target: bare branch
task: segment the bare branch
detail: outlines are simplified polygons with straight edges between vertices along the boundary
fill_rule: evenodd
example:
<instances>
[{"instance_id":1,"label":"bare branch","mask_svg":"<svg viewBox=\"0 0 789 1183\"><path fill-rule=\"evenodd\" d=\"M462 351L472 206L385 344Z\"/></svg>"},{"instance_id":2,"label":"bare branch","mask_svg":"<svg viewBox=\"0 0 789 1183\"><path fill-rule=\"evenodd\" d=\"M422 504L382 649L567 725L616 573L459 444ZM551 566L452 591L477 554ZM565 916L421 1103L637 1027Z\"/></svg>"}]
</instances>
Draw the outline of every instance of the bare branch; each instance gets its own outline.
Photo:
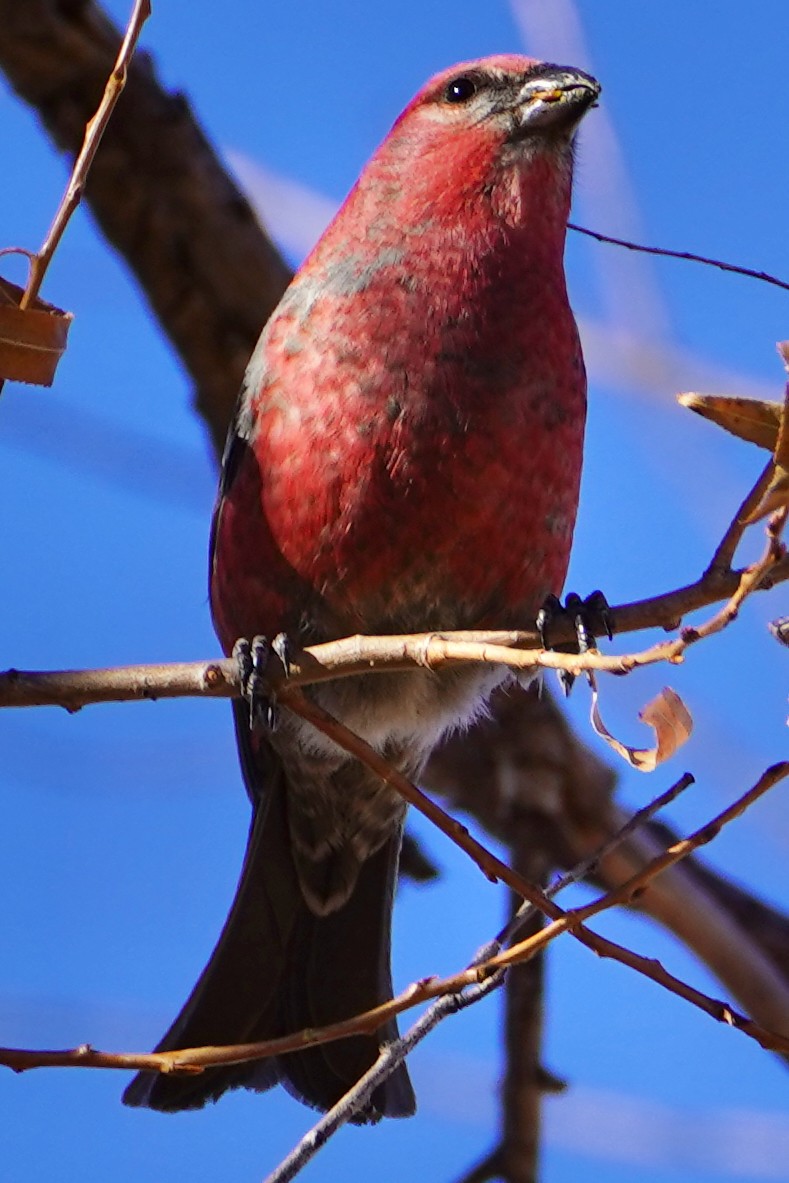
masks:
<instances>
[{"instance_id":1,"label":"bare branch","mask_svg":"<svg viewBox=\"0 0 789 1183\"><path fill-rule=\"evenodd\" d=\"M197 408L208 424L218 454L221 450L236 396L256 338L287 285L291 273L261 227L249 205L220 162L183 95L167 93L159 83L149 57L138 52L129 68L127 85L91 169L84 196L105 237L125 259L197 387ZM19 96L36 109L57 147L76 155L117 56L122 35L93 0L24 0L0 0L0 67Z\"/></svg>"},{"instance_id":2,"label":"bare branch","mask_svg":"<svg viewBox=\"0 0 789 1183\"><path fill-rule=\"evenodd\" d=\"M113 112L125 86L128 69L144 24L151 12L150 0L136 0L115 64L111 71L98 108L86 125L83 142L74 164L67 186L41 249L32 257L28 282L20 302L20 309L27 309L37 297L45 275L69 221L80 202L92 163Z\"/></svg>"},{"instance_id":3,"label":"bare branch","mask_svg":"<svg viewBox=\"0 0 789 1183\"><path fill-rule=\"evenodd\" d=\"M636 252L701 263L725 271L753 278L789 291L789 283L767 273L690 252L679 251L666 248L652 247L604 234L572 223L568 223L569 229L592 238L600 242L615 245Z\"/></svg>"},{"instance_id":4,"label":"bare branch","mask_svg":"<svg viewBox=\"0 0 789 1183\"><path fill-rule=\"evenodd\" d=\"M540 832L555 866L570 868L591 857L594 865L598 851L620 830L628 815L613 799L615 772L578 738L550 695L516 688L495 695L493 718L478 723L472 746L463 736L451 735L433 755L421 780L424 788L439 796L453 812L472 813L489 834L506 844L514 816L523 809L541 812ZM696 854L667 869L631 904L673 933L716 974L726 990L757 1023L771 1030L789 1031L789 919L748 890L711 869ZM678 838L664 825L653 821L628 836L587 873L605 891L619 886Z\"/></svg>"},{"instance_id":5,"label":"bare branch","mask_svg":"<svg viewBox=\"0 0 789 1183\"><path fill-rule=\"evenodd\" d=\"M736 512L713 556L707 572L724 571L730 570L734 555L747 525L747 520L759 504L770 483L774 469L774 463L771 458Z\"/></svg>"},{"instance_id":6,"label":"bare branch","mask_svg":"<svg viewBox=\"0 0 789 1183\"><path fill-rule=\"evenodd\" d=\"M284 697L287 690L335 678L378 672L438 667L465 662L503 663L516 670L561 669L577 674L589 669L623 675L638 667L663 662L678 663L690 645L726 626L734 619L744 598L755 590L769 588L789 578L789 560L773 535L763 560L751 567L722 574L709 569L695 585L612 609L614 633L620 633L676 622L675 611L685 604L678 614L730 597L723 610L703 626L685 630L682 636L634 653L619 655L559 653L540 649L541 637L534 631L473 631L373 637L354 637L294 651L288 678L275 662L267 673L270 691ZM120 667L101 670L42 672L10 670L0 673L0 706L15 707L57 705L74 712L91 703L196 696L233 697L241 693L235 661L227 658L211 661ZM556 642L573 640L569 626L556 630Z\"/></svg>"},{"instance_id":7,"label":"bare branch","mask_svg":"<svg viewBox=\"0 0 789 1183\"><path fill-rule=\"evenodd\" d=\"M561 934L568 931L599 956L611 957L648 977L715 1018L751 1036L765 1049L789 1053L789 1036L767 1030L723 1002L714 999L670 974L658 961L645 958L585 928L585 920L631 899L668 867L715 837L725 825L739 817L746 809L789 774L789 761L770 767L753 787L710 822L654 859L622 885L581 908L565 912L530 884L528 892L536 897L538 909L553 918L552 923L503 952L496 953L462 971L445 978L428 978L415 983L395 998L367 1012L319 1030L310 1030L268 1041L224 1047L208 1047L144 1054L99 1052L86 1045L66 1051L34 1051L0 1048L0 1062L17 1071L46 1066L141 1069L175 1073L195 1072L210 1066L243 1062L303 1049L307 1046L374 1031L391 1018L431 998L460 993L484 982L503 968L529 960ZM522 877L502 864L508 884L521 895Z\"/></svg>"},{"instance_id":8,"label":"bare branch","mask_svg":"<svg viewBox=\"0 0 789 1183\"><path fill-rule=\"evenodd\" d=\"M691 773L684 773L674 784L632 815L623 817L618 830L602 845L550 885L546 890L546 895L552 899L567 887L589 877L622 843L696 782ZM533 905L524 902L517 910L509 923L497 939L497 943L501 946L511 943L520 930L523 923L533 911Z\"/></svg>"},{"instance_id":9,"label":"bare branch","mask_svg":"<svg viewBox=\"0 0 789 1183\"><path fill-rule=\"evenodd\" d=\"M512 967L506 975L503 1036L505 1069L501 1085L500 1158L503 1176L510 1183L533 1183L539 1172L543 1091L542 1081L543 1021L545 982L545 950L534 957ZM523 812L514 819L509 846L510 861L515 870L530 882L544 884L552 870L548 845L542 841L538 815ZM537 934L544 925L543 915L530 908L530 914L522 923L521 938ZM522 902L518 896L510 896L513 913L517 913Z\"/></svg>"}]
</instances>

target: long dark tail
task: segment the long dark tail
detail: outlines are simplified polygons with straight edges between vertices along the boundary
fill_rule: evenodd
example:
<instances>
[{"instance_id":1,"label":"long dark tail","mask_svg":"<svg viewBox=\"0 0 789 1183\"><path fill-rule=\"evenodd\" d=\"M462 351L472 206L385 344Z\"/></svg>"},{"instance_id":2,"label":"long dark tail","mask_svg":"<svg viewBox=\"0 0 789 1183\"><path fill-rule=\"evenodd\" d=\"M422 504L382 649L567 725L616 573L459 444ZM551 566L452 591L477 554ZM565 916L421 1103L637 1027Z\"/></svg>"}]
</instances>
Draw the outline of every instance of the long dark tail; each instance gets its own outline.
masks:
<instances>
[{"instance_id":1,"label":"long dark tail","mask_svg":"<svg viewBox=\"0 0 789 1183\"><path fill-rule=\"evenodd\" d=\"M290 852L286 788L281 770L270 770L265 801L255 809L237 893L219 941L189 1000L155 1050L258 1041L346 1019L391 997L390 940L392 904L399 851L399 834L392 837L361 869L356 887L346 905L328 916L316 917L308 908L299 887ZM140 1072L123 1093L124 1104L168 1111L199 1108L236 1086L262 1091L281 1081L294 1096L321 1111L332 1107L376 1060L380 1045L398 1035L394 1021L373 1036L358 1036L258 1062L207 1069L199 1074L182 1076ZM407 1071L403 1065L376 1090L367 1107L354 1118L359 1123L412 1114L416 1104ZM244 770L248 778L256 758L239 725Z\"/></svg>"}]
</instances>

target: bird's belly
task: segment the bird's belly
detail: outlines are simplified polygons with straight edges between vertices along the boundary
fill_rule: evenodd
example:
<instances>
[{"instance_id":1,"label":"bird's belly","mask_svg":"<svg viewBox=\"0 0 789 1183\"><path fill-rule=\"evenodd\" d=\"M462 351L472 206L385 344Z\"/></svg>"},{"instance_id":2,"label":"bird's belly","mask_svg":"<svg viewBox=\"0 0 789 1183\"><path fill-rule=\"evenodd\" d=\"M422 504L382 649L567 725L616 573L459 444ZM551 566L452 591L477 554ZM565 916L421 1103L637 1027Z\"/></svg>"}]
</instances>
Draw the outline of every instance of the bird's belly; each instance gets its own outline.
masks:
<instances>
[{"instance_id":1,"label":"bird's belly","mask_svg":"<svg viewBox=\"0 0 789 1183\"><path fill-rule=\"evenodd\" d=\"M486 712L488 700L494 689L514 675L504 666L470 664L440 671L418 670L356 676L314 686L310 694L321 706L383 755L397 758L406 752L410 772L417 773L430 752L449 730L466 728ZM294 720L301 748L319 757L343 762L350 757L327 737L310 726Z\"/></svg>"}]
</instances>

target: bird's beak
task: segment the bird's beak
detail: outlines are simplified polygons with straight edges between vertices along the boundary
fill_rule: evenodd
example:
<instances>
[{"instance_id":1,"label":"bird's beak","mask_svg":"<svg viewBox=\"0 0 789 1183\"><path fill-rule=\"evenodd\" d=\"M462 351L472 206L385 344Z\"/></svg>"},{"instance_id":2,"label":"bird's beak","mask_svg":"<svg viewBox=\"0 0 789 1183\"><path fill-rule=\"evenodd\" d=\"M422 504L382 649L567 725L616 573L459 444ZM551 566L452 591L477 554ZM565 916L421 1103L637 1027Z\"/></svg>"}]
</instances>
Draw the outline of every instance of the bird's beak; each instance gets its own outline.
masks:
<instances>
[{"instance_id":1,"label":"bird's beak","mask_svg":"<svg viewBox=\"0 0 789 1183\"><path fill-rule=\"evenodd\" d=\"M577 69L550 65L540 70L539 75L528 77L519 93L515 110L518 137L528 135L535 131L548 131L568 137L572 135L586 112L595 104L601 90L600 84L591 76Z\"/></svg>"}]
</instances>

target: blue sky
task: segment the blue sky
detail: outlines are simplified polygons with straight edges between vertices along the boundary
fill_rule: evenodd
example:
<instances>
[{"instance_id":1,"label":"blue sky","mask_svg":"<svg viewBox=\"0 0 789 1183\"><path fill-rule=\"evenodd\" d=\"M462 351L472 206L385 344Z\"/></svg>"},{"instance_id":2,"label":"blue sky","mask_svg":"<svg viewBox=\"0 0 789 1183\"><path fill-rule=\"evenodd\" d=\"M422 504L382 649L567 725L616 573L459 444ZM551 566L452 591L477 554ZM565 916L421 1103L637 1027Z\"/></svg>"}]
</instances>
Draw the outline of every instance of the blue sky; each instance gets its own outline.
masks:
<instances>
[{"instance_id":1,"label":"blue sky","mask_svg":"<svg viewBox=\"0 0 789 1183\"><path fill-rule=\"evenodd\" d=\"M602 231L718 256L789 277L784 211L787 174L786 8L779 0L714 6L620 0L354 3L267 6L234 0L222 8L197 0L189 6L158 4L143 36L167 85L187 92L212 141L238 163L255 163L336 204L406 101L430 74L456 60L515 49L589 68L603 83L602 107L583 125L573 218ZM3 912L0 918L2 1043L32 1047L89 1042L106 1049L143 1050L155 1041L178 1009L218 935L240 864L247 818L225 703L183 702L91 708L72 718L52 709L0 715ZM205 593L206 543L215 476L203 431L190 410L189 386L126 274L80 210L48 275L43 295L76 312L70 346L52 393L8 384L0 404L0 665L52 669L215 655ZM763 458L756 450L728 439L675 406L681 388L781 397L782 374L773 343L789 334L786 292L689 264L644 260L571 236L567 269L573 302L584 327L590 382L590 420L582 505L569 585L582 592L601 584L613 602L660 592L696 578ZM789 1080L775 1059L618 966L603 964L565 937L551 952L546 1061L574 1087L548 1104L544 1180L561 1183L592 1171L612 1183L705 1180L789 1179ZM103 1180L174 1179L261 1179L310 1123L310 1113L283 1096L232 1095L207 1112L168 1118L121 1108L122 1074L45 1071L1 1078L0 1173L6 1178ZM669 816L684 831L708 819L786 752L786 656L767 635L765 623L788 609L784 589L749 603L733 630L694 651L685 666L604 685L607 723L623 738L642 742L636 712L666 680L682 694L696 718L695 737L671 765L648 778L622 770L620 799L636 808L688 767L699 782ZM372 1174L385 1183L419 1161L423 1178L452 1179L494 1140L499 1005L493 1000L444 1025L413 1059L421 1113L413 1121L344 1132L309 1169L315 1181ZM498 925L505 902L442 838L417 826L446 875L437 889L404 888L397 904L396 983L458 967ZM32 117L9 93L0 90L0 149L7 164L0 206L3 243L35 247L44 235L67 175ZM711 860L785 908L789 818L781 788L716 842ZM599 926L714 994L718 988L673 940L631 916L616 914ZM581 687L568 708L590 744Z\"/></svg>"}]
</instances>

